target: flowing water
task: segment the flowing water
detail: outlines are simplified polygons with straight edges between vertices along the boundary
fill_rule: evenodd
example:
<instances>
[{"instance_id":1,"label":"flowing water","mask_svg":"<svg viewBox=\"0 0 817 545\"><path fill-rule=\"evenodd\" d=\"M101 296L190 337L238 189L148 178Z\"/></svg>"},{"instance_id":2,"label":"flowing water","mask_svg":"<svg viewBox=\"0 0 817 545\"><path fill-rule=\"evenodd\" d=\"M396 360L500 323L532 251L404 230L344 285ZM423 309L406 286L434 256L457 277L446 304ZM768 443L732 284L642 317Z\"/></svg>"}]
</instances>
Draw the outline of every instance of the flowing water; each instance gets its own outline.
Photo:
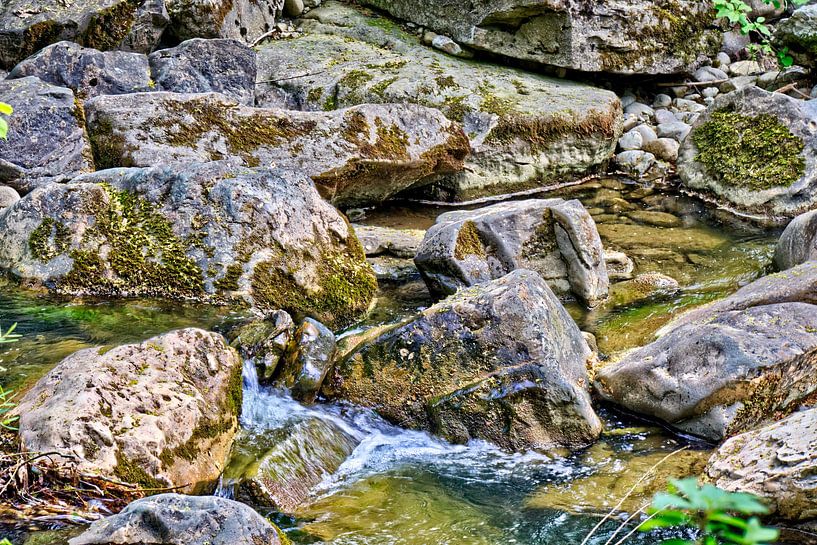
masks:
<instances>
[{"instance_id":1,"label":"flowing water","mask_svg":"<svg viewBox=\"0 0 817 545\"><path fill-rule=\"evenodd\" d=\"M590 529L654 464L684 445L690 450L670 456L660 467L661 477L698 472L707 452L659 429L601 409L607 428L600 442L580 453L506 454L487 444L449 445L424 433L396 428L366 410L342 404L299 405L284 393L259 386L251 364L245 365L245 394L242 429L231 464L218 492L232 496L241 480L251 473L265 442L292 435L299 424L312 418L332 424L359 444L333 475L325 475L312 496L291 518L269 513L296 543L425 545L434 544L579 544ZM595 217L606 248L625 252L635 263L635 273L659 271L678 279L682 291L621 306L603 307L590 312L571 301L565 302L582 329L596 333L601 352L610 354L648 342L658 328L681 310L722 297L762 274L769 267L775 238L723 220L693 200L615 179L605 179L545 195L580 199ZM147 301L73 303L32 295L8 283L0 283L0 327L17 322L22 341L0 349L0 386L24 389L65 356L84 347L132 342L175 328L193 326L221 330L242 316L219 308ZM401 318L432 303L417 276L404 282L383 284L375 311L357 329ZM411 203L367 211L363 223L396 227L429 228L438 214L451 208ZM633 512L664 483L647 478L622 508ZM623 533L609 540L618 520L606 523L590 544L616 543ZM65 534L33 533L37 543L64 543ZM654 543L658 540L635 534L627 543Z\"/></svg>"}]
</instances>

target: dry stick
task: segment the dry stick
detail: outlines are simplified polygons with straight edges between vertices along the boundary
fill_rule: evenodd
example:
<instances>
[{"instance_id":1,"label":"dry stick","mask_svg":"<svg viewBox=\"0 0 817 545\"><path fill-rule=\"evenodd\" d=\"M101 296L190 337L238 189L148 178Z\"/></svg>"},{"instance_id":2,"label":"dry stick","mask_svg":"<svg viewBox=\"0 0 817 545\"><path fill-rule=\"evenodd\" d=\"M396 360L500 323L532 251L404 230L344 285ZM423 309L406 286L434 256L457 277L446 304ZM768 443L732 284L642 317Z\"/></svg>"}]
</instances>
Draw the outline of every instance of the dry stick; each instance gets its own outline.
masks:
<instances>
[{"instance_id":1,"label":"dry stick","mask_svg":"<svg viewBox=\"0 0 817 545\"><path fill-rule=\"evenodd\" d=\"M807 99L811 98L811 97L798 89L797 88L797 82L791 83L773 92L776 93L784 93L791 90L794 91L803 97Z\"/></svg>"},{"instance_id":2,"label":"dry stick","mask_svg":"<svg viewBox=\"0 0 817 545\"><path fill-rule=\"evenodd\" d=\"M660 87L666 87L699 86L709 86L727 82L729 81L729 78L725 79L722 79L703 82L695 82L673 83L658 83L657 86Z\"/></svg>"},{"instance_id":3,"label":"dry stick","mask_svg":"<svg viewBox=\"0 0 817 545\"><path fill-rule=\"evenodd\" d=\"M630 537L637 531L640 526L639 525L626 535L622 539L615 543L615 545L623 545L629 537ZM662 512L664 510L659 510L649 516L644 522L645 522L653 518Z\"/></svg>"},{"instance_id":4,"label":"dry stick","mask_svg":"<svg viewBox=\"0 0 817 545\"><path fill-rule=\"evenodd\" d=\"M639 509L632 514L625 520L621 523L614 533L610 536L608 540L604 545L610 545L615 537L630 521L636 517L646 509L650 504L650 502L646 502L648 503L643 504Z\"/></svg>"},{"instance_id":5,"label":"dry stick","mask_svg":"<svg viewBox=\"0 0 817 545\"><path fill-rule=\"evenodd\" d=\"M617 511L626 500L635 490L640 483L656 468L665 461L676 454L689 448L687 445L668 454L646 471L641 477L629 490L605 517L597 524L583 540L580 545L586 545L589 540L604 523L611 518L613 514Z\"/></svg>"}]
</instances>

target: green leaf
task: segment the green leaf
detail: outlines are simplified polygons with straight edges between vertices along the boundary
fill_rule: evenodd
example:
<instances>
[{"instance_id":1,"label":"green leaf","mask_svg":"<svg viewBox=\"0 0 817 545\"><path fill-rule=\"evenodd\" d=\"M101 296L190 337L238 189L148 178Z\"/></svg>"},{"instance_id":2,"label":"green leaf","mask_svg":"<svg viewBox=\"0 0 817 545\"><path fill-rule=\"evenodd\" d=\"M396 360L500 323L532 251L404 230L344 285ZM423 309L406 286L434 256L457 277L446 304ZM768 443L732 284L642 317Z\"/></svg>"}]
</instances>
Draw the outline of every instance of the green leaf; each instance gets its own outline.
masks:
<instances>
[{"instance_id":1,"label":"green leaf","mask_svg":"<svg viewBox=\"0 0 817 545\"><path fill-rule=\"evenodd\" d=\"M5 103L1 102L0 103L0 114L9 115L13 114L13 108L9 105Z\"/></svg>"},{"instance_id":2,"label":"green leaf","mask_svg":"<svg viewBox=\"0 0 817 545\"><path fill-rule=\"evenodd\" d=\"M678 526L682 526L688 524L690 520L688 515L683 512L675 510L666 510L643 522L638 529L643 532L650 531L657 528L665 528Z\"/></svg>"},{"instance_id":3,"label":"green leaf","mask_svg":"<svg viewBox=\"0 0 817 545\"><path fill-rule=\"evenodd\" d=\"M6 139L8 130L8 125L6 121L4 119L0 118L0 138L5 139Z\"/></svg>"}]
</instances>

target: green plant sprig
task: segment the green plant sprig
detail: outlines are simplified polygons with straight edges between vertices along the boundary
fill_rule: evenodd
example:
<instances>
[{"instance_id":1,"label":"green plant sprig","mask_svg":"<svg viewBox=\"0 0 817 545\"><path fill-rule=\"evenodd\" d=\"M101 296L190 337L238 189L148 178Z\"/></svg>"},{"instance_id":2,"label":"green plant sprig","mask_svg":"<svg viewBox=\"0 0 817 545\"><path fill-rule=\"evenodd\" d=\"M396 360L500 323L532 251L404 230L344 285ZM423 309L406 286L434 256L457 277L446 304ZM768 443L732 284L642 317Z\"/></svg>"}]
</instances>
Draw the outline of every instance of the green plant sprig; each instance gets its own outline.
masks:
<instances>
[{"instance_id":1,"label":"green plant sprig","mask_svg":"<svg viewBox=\"0 0 817 545\"><path fill-rule=\"evenodd\" d=\"M8 123L5 118L0 117L0 138L6 139L8 131ZM0 114L4 115L9 116L13 113L13 108L9 105L0 101Z\"/></svg>"}]
</instances>

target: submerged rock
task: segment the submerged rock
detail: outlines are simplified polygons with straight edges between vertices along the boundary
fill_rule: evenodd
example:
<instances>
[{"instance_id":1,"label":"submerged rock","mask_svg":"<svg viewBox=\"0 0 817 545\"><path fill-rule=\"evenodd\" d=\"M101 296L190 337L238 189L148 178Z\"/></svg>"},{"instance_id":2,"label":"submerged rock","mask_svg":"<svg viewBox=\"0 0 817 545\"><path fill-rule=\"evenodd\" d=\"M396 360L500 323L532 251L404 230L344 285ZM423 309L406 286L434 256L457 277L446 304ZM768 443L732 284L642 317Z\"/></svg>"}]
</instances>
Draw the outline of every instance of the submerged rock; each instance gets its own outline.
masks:
<instances>
[{"instance_id":1,"label":"submerged rock","mask_svg":"<svg viewBox=\"0 0 817 545\"><path fill-rule=\"evenodd\" d=\"M313 316L334 327L342 327L367 310L376 289L376 281L351 227L337 210L323 200L305 175L288 171L239 167L222 162L202 164L172 165L141 169L114 169L82 176L67 184L52 184L34 191L0 215L0 268L25 282L39 284L56 293L113 297L145 296L218 302L225 301L246 302L261 310L281 309Z\"/></svg>"},{"instance_id":2,"label":"submerged rock","mask_svg":"<svg viewBox=\"0 0 817 545\"><path fill-rule=\"evenodd\" d=\"M580 447L591 443L601 431L601 424L590 403L586 365L592 354L580 331L543 279L533 271L516 270L498 280L463 290L423 312L415 318L368 336L338 364L324 385L324 394L372 408L391 422L414 429L426 429L456 443L482 438L508 450L545 449L557 446Z\"/></svg>"},{"instance_id":3,"label":"submerged rock","mask_svg":"<svg viewBox=\"0 0 817 545\"><path fill-rule=\"evenodd\" d=\"M229 499L213 496L188 496L177 494L162 494L132 502L120 513L95 522L81 535L68 541L70 545L110 545L115 543L119 545L177 545L181 543L192 545L275 545L289 542L280 531L248 506Z\"/></svg>"},{"instance_id":4,"label":"submerged rock","mask_svg":"<svg viewBox=\"0 0 817 545\"><path fill-rule=\"evenodd\" d=\"M817 466L817 458L813 457L817 449L817 409L811 409L793 414L778 422L736 436L723 443L711 458L706 470L707 477L717 486L725 490L755 494L766 500L776 515L788 520L809 520L817 517L817 481L814 477Z\"/></svg>"},{"instance_id":5,"label":"submerged rock","mask_svg":"<svg viewBox=\"0 0 817 545\"><path fill-rule=\"evenodd\" d=\"M817 205L817 101L805 101L751 87L719 96L694 125L692 131L681 147L677 170L686 187L711 195L742 212L774 219L778 217L790 218Z\"/></svg>"},{"instance_id":6,"label":"submerged rock","mask_svg":"<svg viewBox=\"0 0 817 545\"><path fill-rule=\"evenodd\" d=\"M775 278L767 277L747 286L725 300L688 313L664 328L658 340L649 345L628 352L618 361L602 367L596 374L596 387L601 396L633 411L657 417L682 430L716 442L769 419L790 413L811 398L817 389L815 370L817 359L817 308L814 304L814 288L817 281L817 264L807 263Z\"/></svg>"},{"instance_id":7,"label":"submerged rock","mask_svg":"<svg viewBox=\"0 0 817 545\"><path fill-rule=\"evenodd\" d=\"M295 332L291 349L287 354L283 363L278 381L284 386L291 390L293 398L305 402L310 403L314 401L321 387L322 383L332 364L336 349L336 343L335 336L332 331L318 321L308 318L303 321Z\"/></svg>"},{"instance_id":8,"label":"submerged rock","mask_svg":"<svg viewBox=\"0 0 817 545\"><path fill-rule=\"evenodd\" d=\"M72 470L114 479L148 489L175 487L187 492L202 491L213 485L220 475L237 428L242 397L241 360L220 335L196 329L185 329L150 339L141 344L119 346L112 349L92 348L79 351L63 360L22 397L16 410L19 415L19 438L22 451L57 453L39 461L70 475Z\"/></svg>"},{"instance_id":9,"label":"submerged rock","mask_svg":"<svg viewBox=\"0 0 817 545\"><path fill-rule=\"evenodd\" d=\"M262 319L254 320L240 326L228 334L232 346L237 349L244 359L252 359L255 363L261 383L271 381L279 364L286 354L290 347L295 333L295 325L290 315L282 310L275 310Z\"/></svg>"},{"instance_id":10,"label":"submerged rock","mask_svg":"<svg viewBox=\"0 0 817 545\"><path fill-rule=\"evenodd\" d=\"M537 272L559 293L571 292L591 306L595 306L606 298L609 284L602 245L594 221L578 200L537 199L506 202L471 211L454 211L440 215L435 225L429 229L415 258L415 262L432 292L437 295L450 295L462 286L471 286L498 278L516 269L529 269Z\"/></svg>"},{"instance_id":11,"label":"submerged rock","mask_svg":"<svg viewBox=\"0 0 817 545\"><path fill-rule=\"evenodd\" d=\"M366 4L388 11L396 17L410 21L451 37L458 42L475 49L540 64L590 72L665 74L688 72L709 54L714 55L720 43L720 33L712 27L714 15L709 4L686 0L619 0L602 4L575 0L553 3L516 0L501 2L482 0L467 3L432 0L365 0Z\"/></svg>"},{"instance_id":12,"label":"submerged rock","mask_svg":"<svg viewBox=\"0 0 817 545\"><path fill-rule=\"evenodd\" d=\"M149 56L150 68L157 90L179 93L195 93L218 92L248 106L255 106L256 56L254 51L240 41L223 39L191 39L175 47L158 51Z\"/></svg>"},{"instance_id":13,"label":"submerged rock","mask_svg":"<svg viewBox=\"0 0 817 545\"><path fill-rule=\"evenodd\" d=\"M455 172L463 168L462 161L469 151L469 144L461 129L436 110L414 105L364 105L337 112L300 112L244 107L222 94L182 94L161 92L129 95L97 97L86 103L88 124L98 167L149 166L161 161L184 161L203 162L219 159L227 159L248 166L296 168L311 176L325 197L339 206L379 202L436 174Z\"/></svg>"},{"instance_id":14,"label":"submerged rock","mask_svg":"<svg viewBox=\"0 0 817 545\"><path fill-rule=\"evenodd\" d=\"M790 222L779 239L775 251L775 263L780 270L785 270L808 261L817 259L817 209L800 215Z\"/></svg>"},{"instance_id":15,"label":"submerged rock","mask_svg":"<svg viewBox=\"0 0 817 545\"><path fill-rule=\"evenodd\" d=\"M94 166L90 144L84 129L82 111L70 89L50 85L34 77L26 77L21 79L0 81L0 101L11 105L14 109L13 119L9 120L8 138L0 141L0 182L10 186L20 192L25 193L40 185L67 180L81 173L93 170Z\"/></svg>"},{"instance_id":16,"label":"submerged rock","mask_svg":"<svg viewBox=\"0 0 817 545\"><path fill-rule=\"evenodd\" d=\"M281 14L285 0L166 0L167 8L171 20L170 27L177 38L181 40L196 38L231 38L252 43L275 26L277 17Z\"/></svg>"},{"instance_id":17,"label":"submerged rock","mask_svg":"<svg viewBox=\"0 0 817 545\"><path fill-rule=\"evenodd\" d=\"M8 79L15 79L28 76L35 76L46 82L57 86L70 88L81 99L106 94L120 94L149 91L151 86L151 77L147 59L144 55L122 51L102 52L89 48L85 48L71 42L60 42L44 49L18 64L10 73Z\"/></svg>"},{"instance_id":18,"label":"submerged rock","mask_svg":"<svg viewBox=\"0 0 817 545\"><path fill-rule=\"evenodd\" d=\"M258 99L260 105L307 110L330 110L366 103L413 103L440 109L449 119L463 125L473 150L463 171L445 173L431 185L415 189L411 193L439 200L465 200L561 183L598 169L612 154L621 131L621 103L613 93L584 84L550 78L515 69L455 58L421 45L418 38L404 32L389 19L364 14L354 8L330 1L309 13L301 28L305 35L293 40L274 41L260 47Z\"/></svg>"}]
</instances>

